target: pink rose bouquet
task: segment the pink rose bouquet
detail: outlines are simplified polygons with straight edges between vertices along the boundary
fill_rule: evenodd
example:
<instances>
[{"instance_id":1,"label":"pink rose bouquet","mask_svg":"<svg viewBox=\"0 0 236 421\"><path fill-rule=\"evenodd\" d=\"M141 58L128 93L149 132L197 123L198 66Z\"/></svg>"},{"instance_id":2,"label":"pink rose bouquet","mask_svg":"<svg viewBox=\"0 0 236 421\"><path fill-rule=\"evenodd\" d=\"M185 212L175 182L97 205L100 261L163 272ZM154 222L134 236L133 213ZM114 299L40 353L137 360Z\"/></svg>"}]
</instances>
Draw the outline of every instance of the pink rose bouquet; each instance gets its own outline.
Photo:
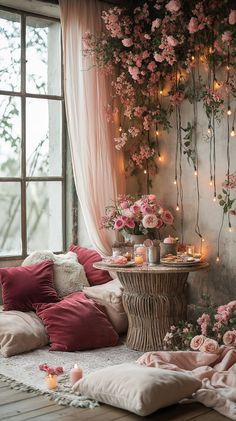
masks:
<instances>
[{"instance_id":1,"label":"pink rose bouquet","mask_svg":"<svg viewBox=\"0 0 236 421\"><path fill-rule=\"evenodd\" d=\"M206 302L204 307L200 306L196 306L193 314L189 321L180 321L176 326L172 325L166 334L164 340L164 349L169 350L190 350L212 353L218 353L220 345L236 348L236 300L235 300L219 307L210 305L208 301ZM205 311L201 314L198 313L204 308Z\"/></svg>"},{"instance_id":2,"label":"pink rose bouquet","mask_svg":"<svg viewBox=\"0 0 236 421\"><path fill-rule=\"evenodd\" d=\"M105 216L102 217L101 224L101 228L111 229L131 234L139 235L142 234L151 234L154 236L155 232L164 226L173 225L174 218L172 214L169 210L162 206L155 195L151 194L145 195L138 199L129 195L125 195L119 196L116 202L112 205L105 207Z\"/></svg>"}]
</instances>

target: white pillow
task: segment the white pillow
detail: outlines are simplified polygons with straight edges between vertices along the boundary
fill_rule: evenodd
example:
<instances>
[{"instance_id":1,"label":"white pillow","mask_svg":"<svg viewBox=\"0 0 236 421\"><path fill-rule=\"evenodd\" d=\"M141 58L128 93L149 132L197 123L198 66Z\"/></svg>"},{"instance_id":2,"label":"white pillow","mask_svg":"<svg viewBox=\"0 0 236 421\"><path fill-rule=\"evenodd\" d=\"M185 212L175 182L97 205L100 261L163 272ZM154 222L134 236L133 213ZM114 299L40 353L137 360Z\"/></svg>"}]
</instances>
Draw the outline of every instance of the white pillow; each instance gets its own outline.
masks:
<instances>
[{"instance_id":1,"label":"white pillow","mask_svg":"<svg viewBox=\"0 0 236 421\"><path fill-rule=\"evenodd\" d=\"M0 351L3 357L8 357L28 351L36 349L41 347L47 345L49 340L44 326L40 318L33 312L7 311L2 311L2 307L0 307Z\"/></svg>"},{"instance_id":2,"label":"white pillow","mask_svg":"<svg viewBox=\"0 0 236 421\"><path fill-rule=\"evenodd\" d=\"M31 254L23 261L22 266L25 266L40 262L44 260L52 260L54 263L54 286L60 298L72 293L78 291L82 290L84 286L90 286L86 276L83 266L78 262L76 253L70 252L57 255L47 250L45 251L36 251Z\"/></svg>"},{"instance_id":3,"label":"white pillow","mask_svg":"<svg viewBox=\"0 0 236 421\"><path fill-rule=\"evenodd\" d=\"M168 406L190 396L201 386L201 382L189 374L157 368L142 366L132 363L127 363L104 368L91 373L77 382L73 387L73 391L79 392L83 395L107 404L127 410L139 415L144 416L151 414L160 408Z\"/></svg>"},{"instance_id":4,"label":"white pillow","mask_svg":"<svg viewBox=\"0 0 236 421\"><path fill-rule=\"evenodd\" d=\"M122 299L123 288L118 278L117 278L103 284L84 288L83 291L87 297L92 298L96 302L104 307L108 317L117 333L120 334L127 332L128 324L128 320L123 306Z\"/></svg>"}]
</instances>

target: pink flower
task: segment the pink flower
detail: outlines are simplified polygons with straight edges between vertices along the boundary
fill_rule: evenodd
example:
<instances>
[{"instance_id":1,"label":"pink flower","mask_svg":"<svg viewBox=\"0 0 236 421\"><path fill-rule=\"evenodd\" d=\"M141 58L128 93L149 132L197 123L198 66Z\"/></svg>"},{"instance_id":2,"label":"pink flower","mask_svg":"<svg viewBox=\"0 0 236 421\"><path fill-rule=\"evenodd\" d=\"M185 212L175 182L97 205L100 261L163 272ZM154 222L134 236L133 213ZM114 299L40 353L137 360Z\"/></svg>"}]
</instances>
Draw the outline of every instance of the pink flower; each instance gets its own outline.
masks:
<instances>
[{"instance_id":1,"label":"pink flower","mask_svg":"<svg viewBox=\"0 0 236 421\"><path fill-rule=\"evenodd\" d=\"M133 44L133 40L130 38L126 38L122 40L122 44L126 47L131 47Z\"/></svg>"},{"instance_id":2,"label":"pink flower","mask_svg":"<svg viewBox=\"0 0 236 421\"><path fill-rule=\"evenodd\" d=\"M161 54L157 53L154 54L154 59L158 62L163 62L164 60L163 56Z\"/></svg>"},{"instance_id":3,"label":"pink flower","mask_svg":"<svg viewBox=\"0 0 236 421\"><path fill-rule=\"evenodd\" d=\"M206 337L202 335L198 335L194 337L193 337L190 343L190 345L191 349L196 350L194 351L199 350L199 348L203 345L206 338Z\"/></svg>"},{"instance_id":4,"label":"pink flower","mask_svg":"<svg viewBox=\"0 0 236 421\"><path fill-rule=\"evenodd\" d=\"M122 217L117 217L114 221L114 229L116 230L120 230L124 228L125 224L125 222Z\"/></svg>"},{"instance_id":5,"label":"pink flower","mask_svg":"<svg viewBox=\"0 0 236 421\"><path fill-rule=\"evenodd\" d=\"M157 223L158 218L157 217L156 215L152 214L148 214L144 216L142 220L142 225L143 223L144 228L155 228Z\"/></svg>"},{"instance_id":6,"label":"pink flower","mask_svg":"<svg viewBox=\"0 0 236 421\"><path fill-rule=\"evenodd\" d=\"M157 218L157 222L156 227L158 229L160 229L163 224L163 222L161 218Z\"/></svg>"},{"instance_id":7,"label":"pink flower","mask_svg":"<svg viewBox=\"0 0 236 421\"><path fill-rule=\"evenodd\" d=\"M162 219L164 223L168 225L172 225L173 223L174 218L172 214L169 210L164 210L161 216Z\"/></svg>"},{"instance_id":8,"label":"pink flower","mask_svg":"<svg viewBox=\"0 0 236 421\"><path fill-rule=\"evenodd\" d=\"M177 39L172 36L168 36L167 39L167 41L168 45L174 47L178 45L179 43Z\"/></svg>"},{"instance_id":9,"label":"pink flower","mask_svg":"<svg viewBox=\"0 0 236 421\"><path fill-rule=\"evenodd\" d=\"M228 20L230 25L234 25L236 22L236 10L231 10L229 16Z\"/></svg>"},{"instance_id":10,"label":"pink flower","mask_svg":"<svg viewBox=\"0 0 236 421\"><path fill-rule=\"evenodd\" d=\"M139 68L135 66L130 66L129 65L128 70L130 74L134 80L138 80L139 70Z\"/></svg>"},{"instance_id":11,"label":"pink flower","mask_svg":"<svg viewBox=\"0 0 236 421\"><path fill-rule=\"evenodd\" d=\"M230 31L225 31L222 35L222 41L224 42L228 42L229 44L232 40L232 32Z\"/></svg>"},{"instance_id":12,"label":"pink flower","mask_svg":"<svg viewBox=\"0 0 236 421\"><path fill-rule=\"evenodd\" d=\"M161 23L161 20L158 18L157 18L152 22L151 31L153 32L160 27Z\"/></svg>"},{"instance_id":13,"label":"pink flower","mask_svg":"<svg viewBox=\"0 0 236 421\"><path fill-rule=\"evenodd\" d=\"M125 202L121 202L120 205L121 209L126 209L130 206L129 205L128 201L123 201Z\"/></svg>"},{"instance_id":14,"label":"pink flower","mask_svg":"<svg viewBox=\"0 0 236 421\"><path fill-rule=\"evenodd\" d=\"M236 330L234 331L229 331L225 332L224 336L223 337L223 343L227 346L233 345L236 346Z\"/></svg>"},{"instance_id":15,"label":"pink flower","mask_svg":"<svg viewBox=\"0 0 236 421\"><path fill-rule=\"evenodd\" d=\"M216 341L212 339L206 338L203 344L200 346L199 351L204 352L210 353L217 354L219 350L219 345Z\"/></svg>"},{"instance_id":16,"label":"pink flower","mask_svg":"<svg viewBox=\"0 0 236 421\"><path fill-rule=\"evenodd\" d=\"M143 214L153 214L153 208L150 206L146 204L141 206L141 210Z\"/></svg>"},{"instance_id":17,"label":"pink flower","mask_svg":"<svg viewBox=\"0 0 236 421\"><path fill-rule=\"evenodd\" d=\"M172 0L168 2L165 7L166 7L167 10L172 13L178 12L181 6L181 4L179 0Z\"/></svg>"},{"instance_id":18,"label":"pink flower","mask_svg":"<svg viewBox=\"0 0 236 421\"><path fill-rule=\"evenodd\" d=\"M151 61L148 65L147 67L149 71L154 72L156 67L156 63L153 61Z\"/></svg>"},{"instance_id":19,"label":"pink flower","mask_svg":"<svg viewBox=\"0 0 236 421\"><path fill-rule=\"evenodd\" d=\"M125 223L126 227L133 229L135 227L135 223L134 219L128 218L126 222Z\"/></svg>"},{"instance_id":20,"label":"pink flower","mask_svg":"<svg viewBox=\"0 0 236 421\"><path fill-rule=\"evenodd\" d=\"M188 25L188 29L190 33L194 33L198 31L198 22L197 18L192 17L190 20L189 24Z\"/></svg>"},{"instance_id":21,"label":"pink flower","mask_svg":"<svg viewBox=\"0 0 236 421\"><path fill-rule=\"evenodd\" d=\"M148 200L152 202L156 202L156 195L152 194L149 194L148 196Z\"/></svg>"},{"instance_id":22,"label":"pink flower","mask_svg":"<svg viewBox=\"0 0 236 421\"><path fill-rule=\"evenodd\" d=\"M140 206L136 204L132 205L130 208L131 212L135 214L140 212Z\"/></svg>"}]
</instances>

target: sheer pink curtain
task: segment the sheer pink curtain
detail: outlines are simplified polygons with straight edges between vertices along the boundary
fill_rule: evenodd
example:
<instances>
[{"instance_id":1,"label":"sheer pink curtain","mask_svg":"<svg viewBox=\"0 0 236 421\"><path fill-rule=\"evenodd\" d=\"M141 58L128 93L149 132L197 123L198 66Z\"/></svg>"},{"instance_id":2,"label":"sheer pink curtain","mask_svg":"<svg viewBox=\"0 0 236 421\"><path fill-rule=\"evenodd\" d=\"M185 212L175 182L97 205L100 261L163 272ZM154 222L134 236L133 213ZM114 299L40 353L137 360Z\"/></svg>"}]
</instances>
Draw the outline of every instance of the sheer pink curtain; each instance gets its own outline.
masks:
<instances>
[{"instance_id":1,"label":"sheer pink curtain","mask_svg":"<svg viewBox=\"0 0 236 421\"><path fill-rule=\"evenodd\" d=\"M114 146L112 128L107 122L105 108L109 102L109 85L103 73L95 67L92 59L84 58L82 52L82 37L85 32L89 31L94 34L98 34L101 29L101 2L94 0L60 0L60 6L63 42L65 89L65 96L67 119L72 158L73 169L76 188L86 226L92 244L100 253L105 254L110 252L111 245L115 238L115 233L104 230L99 230L99 221L104 212L104 208L120 193L124 192L124 177L122 157L115 151Z\"/></svg>"}]
</instances>

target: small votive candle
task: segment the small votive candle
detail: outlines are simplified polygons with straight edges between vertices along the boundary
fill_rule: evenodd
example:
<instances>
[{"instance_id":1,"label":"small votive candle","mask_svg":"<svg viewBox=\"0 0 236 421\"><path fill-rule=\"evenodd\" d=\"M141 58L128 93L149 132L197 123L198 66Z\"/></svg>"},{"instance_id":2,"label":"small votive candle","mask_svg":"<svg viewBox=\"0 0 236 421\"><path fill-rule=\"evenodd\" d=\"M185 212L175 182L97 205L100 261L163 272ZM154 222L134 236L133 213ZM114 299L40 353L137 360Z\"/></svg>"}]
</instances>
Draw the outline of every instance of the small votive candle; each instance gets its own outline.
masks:
<instances>
[{"instance_id":1,"label":"small votive candle","mask_svg":"<svg viewBox=\"0 0 236 421\"><path fill-rule=\"evenodd\" d=\"M54 389L58 387L57 379L57 375L49 374L46 377L46 381L48 389Z\"/></svg>"},{"instance_id":2,"label":"small votive candle","mask_svg":"<svg viewBox=\"0 0 236 421\"><path fill-rule=\"evenodd\" d=\"M193 256L194 254L194 246L192 245L187 245L186 250L188 256Z\"/></svg>"},{"instance_id":3,"label":"small votive candle","mask_svg":"<svg viewBox=\"0 0 236 421\"><path fill-rule=\"evenodd\" d=\"M135 255L140 257L141 256L143 260L140 264L145 263L147 259L146 260L146 255L147 251L146 247L142 245L135 245L134 248L134 253Z\"/></svg>"},{"instance_id":4,"label":"small votive candle","mask_svg":"<svg viewBox=\"0 0 236 421\"><path fill-rule=\"evenodd\" d=\"M83 377L83 372L81 368L80 368L76 363L72 369L71 368L70 375L70 381L71 385L73 385L79 380Z\"/></svg>"},{"instance_id":5,"label":"small votive candle","mask_svg":"<svg viewBox=\"0 0 236 421\"><path fill-rule=\"evenodd\" d=\"M136 265L141 265L145 262L144 261L143 255L136 255L135 254L134 259Z\"/></svg>"}]
</instances>

